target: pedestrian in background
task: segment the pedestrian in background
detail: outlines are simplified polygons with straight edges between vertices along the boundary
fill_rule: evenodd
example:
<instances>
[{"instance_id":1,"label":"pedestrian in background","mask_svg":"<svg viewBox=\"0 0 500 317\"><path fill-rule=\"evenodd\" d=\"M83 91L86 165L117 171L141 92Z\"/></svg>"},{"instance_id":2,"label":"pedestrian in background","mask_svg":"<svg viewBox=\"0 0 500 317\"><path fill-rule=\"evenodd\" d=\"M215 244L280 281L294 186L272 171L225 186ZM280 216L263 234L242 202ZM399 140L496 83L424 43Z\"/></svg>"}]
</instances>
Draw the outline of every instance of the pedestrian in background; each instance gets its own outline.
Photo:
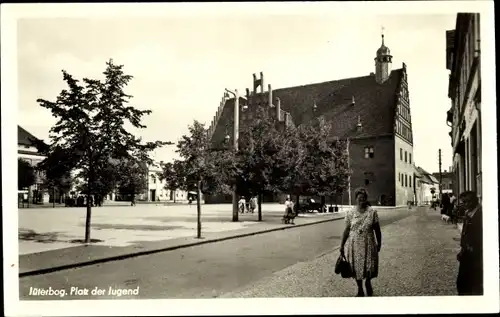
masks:
<instances>
[{"instance_id":1,"label":"pedestrian in background","mask_svg":"<svg viewBox=\"0 0 500 317\"><path fill-rule=\"evenodd\" d=\"M363 280L365 280L366 293L369 297L373 295L373 288L371 283L371 279L376 278L378 274L379 257L378 254L380 251L382 238L378 215L376 211L367 203L368 193L364 188L358 188L355 192L355 197L357 205L353 208L347 211L345 218L345 229L342 237L342 241L340 251L341 255L344 256L349 263L358 287L357 297L364 297L363 284Z\"/></svg>"},{"instance_id":2,"label":"pedestrian in background","mask_svg":"<svg viewBox=\"0 0 500 317\"><path fill-rule=\"evenodd\" d=\"M239 211L240 213L244 213L245 211L246 200L245 199L243 196L241 196L239 201L238 204Z\"/></svg>"},{"instance_id":3,"label":"pedestrian in background","mask_svg":"<svg viewBox=\"0 0 500 317\"><path fill-rule=\"evenodd\" d=\"M444 214L449 215L450 209L450 199L447 193L445 193L442 195L441 202L441 206L440 204L441 210L441 214Z\"/></svg>"},{"instance_id":4,"label":"pedestrian in background","mask_svg":"<svg viewBox=\"0 0 500 317\"><path fill-rule=\"evenodd\" d=\"M459 199L461 204L461 208L465 209L465 214L460 244L461 249L457 257L459 264L459 270L457 278L457 290L459 295L483 295L483 240L482 233L483 229L482 224L482 207L475 192L471 191L467 191L460 194Z\"/></svg>"},{"instance_id":5,"label":"pedestrian in background","mask_svg":"<svg viewBox=\"0 0 500 317\"><path fill-rule=\"evenodd\" d=\"M287 196L285 203L285 213L283 217L283 218L285 221L285 223L289 223L294 224L294 219L296 215L294 211L294 205L289 196Z\"/></svg>"},{"instance_id":6,"label":"pedestrian in background","mask_svg":"<svg viewBox=\"0 0 500 317\"><path fill-rule=\"evenodd\" d=\"M256 197L252 197L250 200L250 209L251 213L255 213L254 212L257 207L257 199Z\"/></svg>"}]
</instances>

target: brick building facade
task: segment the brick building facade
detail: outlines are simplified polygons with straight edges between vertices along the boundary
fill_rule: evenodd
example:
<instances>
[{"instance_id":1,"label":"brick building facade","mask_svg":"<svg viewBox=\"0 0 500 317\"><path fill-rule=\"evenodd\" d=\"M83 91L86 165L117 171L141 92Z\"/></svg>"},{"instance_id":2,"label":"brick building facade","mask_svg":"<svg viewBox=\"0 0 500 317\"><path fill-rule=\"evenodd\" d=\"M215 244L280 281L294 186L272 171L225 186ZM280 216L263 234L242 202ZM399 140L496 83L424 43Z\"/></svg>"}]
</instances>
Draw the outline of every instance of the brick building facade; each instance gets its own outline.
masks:
<instances>
[{"instance_id":1,"label":"brick building facade","mask_svg":"<svg viewBox=\"0 0 500 317\"><path fill-rule=\"evenodd\" d=\"M451 100L452 107L447 113L447 122L451 128L450 134L453 153L454 193L460 193L467 190L476 191L480 201L482 197L481 130L481 105L480 42L480 15L473 13L458 13L455 30L446 31L446 59L447 69L450 70L448 96Z\"/></svg>"},{"instance_id":2,"label":"brick building facade","mask_svg":"<svg viewBox=\"0 0 500 317\"><path fill-rule=\"evenodd\" d=\"M264 78L262 72L259 80L254 73L253 92L247 89L246 96L239 98L240 110L239 121L243 122L242 118L258 106L269 107L285 125L293 124L297 126L321 118L332 124L334 137L348 140L349 163L351 171L349 201L354 204L354 190L361 186L366 187L370 195L369 199L372 204L394 205L402 205L414 200L413 182L414 177L413 140L407 77L407 66L403 63L400 69L391 70L392 58L389 48L385 46L382 35L382 46L376 51L375 64L375 72L363 77L351 78L273 90L268 84L268 91L264 91ZM234 100L226 97L222 99L219 107L209 128L209 132L213 145L221 144L226 136L233 137ZM206 196L206 203L230 202L230 196ZM277 197L270 195L266 200L277 201ZM342 203L347 204L349 200L344 198Z\"/></svg>"}]
</instances>

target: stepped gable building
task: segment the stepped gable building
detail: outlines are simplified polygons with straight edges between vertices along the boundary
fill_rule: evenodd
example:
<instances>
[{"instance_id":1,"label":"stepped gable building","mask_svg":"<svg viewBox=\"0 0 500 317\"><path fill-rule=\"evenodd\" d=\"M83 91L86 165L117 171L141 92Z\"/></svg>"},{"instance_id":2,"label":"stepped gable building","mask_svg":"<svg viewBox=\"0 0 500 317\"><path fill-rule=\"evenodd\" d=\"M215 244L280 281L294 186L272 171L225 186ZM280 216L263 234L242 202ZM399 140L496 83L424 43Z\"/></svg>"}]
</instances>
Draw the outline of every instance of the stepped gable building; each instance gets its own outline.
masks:
<instances>
[{"instance_id":1,"label":"stepped gable building","mask_svg":"<svg viewBox=\"0 0 500 317\"><path fill-rule=\"evenodd\" d=\"M407 66L403 63L400 69L391 70L392 56L389 48L384 43L384 38L382 34L382 46L376 51L375 64L375 72L363 77L350 78L287 88L273 89L268 84L268 91L264 91L264 78L262 72L259 80L254 73L254 88L252 93L247 89L246 97L240 97L240 124L244 123L242 118L259 104L273 108L276 117L287 125L299 125L315 119L321 118L332 124L333 128L332 136L350 140L348 148L351 168L353 172L350 182L350 195L346 195L338 203L348 204L350 198L352 205L355 201L354 190L362 185L368 190L372 204L395 205L402 205L414 200L414 178L413 141L407 78ZM209 129L213 146L219 144L228 136L232 139L232 128L235 98L229 99L225 95ZM231 202L230 197L221 198L207 197L206 202Z\"/></svg>"}]
</instances>

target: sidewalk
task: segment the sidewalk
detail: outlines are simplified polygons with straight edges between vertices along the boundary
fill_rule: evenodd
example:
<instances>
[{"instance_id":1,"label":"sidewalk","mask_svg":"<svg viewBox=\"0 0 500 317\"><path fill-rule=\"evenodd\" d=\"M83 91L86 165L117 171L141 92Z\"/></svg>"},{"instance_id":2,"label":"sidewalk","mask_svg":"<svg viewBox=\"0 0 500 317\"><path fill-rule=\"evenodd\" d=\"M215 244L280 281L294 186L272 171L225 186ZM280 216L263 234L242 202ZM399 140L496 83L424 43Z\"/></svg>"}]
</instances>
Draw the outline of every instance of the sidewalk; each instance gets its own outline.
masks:
<instances>
[{"instance_id":1,"label":"sidewalk","mask_svg":"<svg viewBox=\"0 0 500 317\"><path fill-rule=\"evenodd\" d=\"M420 207L415 214L382 228L383 244L380 256L379 276L373 280L374 296L441 296L456 295L455 283L458 267L456 256L459 250L459 234L453 225L446 224L441 221L439 212ZM344 279L334 273L333 269L339 255L337 247L333 252L326 254L308 262L298 263L242 289L222 295L223 298L274 297L353 297L356 293L356 285L352 279Z\"/></svg>"},{"instance_id":2,"label":"sidewalk","mask_svg":"<svg viewBox=\"0 0 500 317\"><path fill-rule=\"evenodd\" d=\"M196 238L196 218L191 216L194 208L182 217L189 219L180 220L178 214L163 215L163 220L170 223L169 227L160 227L161 230L155 229L156 237L141 234L141 229L125 232L119 229L109 230L108 236L115 235L111 240L121 240L122 244L115 241L105 241L88 245L66 242L49 241L45 243L56 244L53 250L48 249L42 244L40 251L23 254L19 255L19 268L20 276L39 274L75 267L88 265L159 252L257 234L335 220L344 218L344 212L300 214L295 221L295 226L281 224L282 211L269 210L263 211L263 222L256 221L258 214L239 214L240 221L235 223L230 221L230 213L225 213L224 218L218 213L205 210L202 219L202 239ZM98 236L102 237L96 227L102 226L102 221L94 219L93 227L91 235L93 239ZM114 227L121 227L115 222L127 223L127 216L120 219L113 219ZM82 227L78 227L80 239L84 232ZM145 226L143 217L143 223L135 226ZM57 234L58 239L63 235ZM133 217L129 220L137 221Z\"/></svg>"}]
</instances>

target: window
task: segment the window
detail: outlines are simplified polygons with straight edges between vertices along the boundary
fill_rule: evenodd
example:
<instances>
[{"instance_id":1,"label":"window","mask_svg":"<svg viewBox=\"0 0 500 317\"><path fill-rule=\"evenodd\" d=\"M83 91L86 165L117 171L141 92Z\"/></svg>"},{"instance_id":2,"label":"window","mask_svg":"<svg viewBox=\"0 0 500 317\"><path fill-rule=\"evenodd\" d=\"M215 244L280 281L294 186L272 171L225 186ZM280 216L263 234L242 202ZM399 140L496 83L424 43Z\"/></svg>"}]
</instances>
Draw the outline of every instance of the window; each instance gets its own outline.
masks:
<instances>
[{"instance_id":1,"label":"window","mask_svg":"<svg viewBox=\"0 0 500 317\"><path fill-rule=\"evenodd\" d=\"M399 171L398 173L398 182L402 181L401 180L401 175Z\"/></svg>"},{"instance_id":2,"label":"window","mask_svg":"<svg viewBox=\"0 0 500 317\"><path fill-rule=\"evenodd\" d=\"M410 152L409 157L409 163L412 164L412 156Z\"/></svg>"},{"instance_id":3,"label":"window","mask_svg":"<svg viewBox=\"0 0 500 317\"><path fill-rule=\"evenodd\" d=\"M411 184L412 180L411 176L409 176L409 177L409 187L412 187L412 182Z\"/></svg>"},{"instance_id":4,"label":"window","mask_svg":"<svg viewBox=\"0 0 500 317\"><path fill-rule=\"evenodd\" d=\"M374 151L373 147L365 147L365 158L373 158L374 156Z\"/></svg>"},{"instance_id":5,"label":"window","mask_svg":"<svg viewBox=\"0 0 500 317\"><path fill-rule=\"evenodd\" d=\"M403 160L403 151L401 147L400 150L400 160Z\"/></svg>"},{"instance_id":6,"label":"window","mask_svg":"<svg viewBox=\"0 0 500 317\"><path fill-rule=\"evenodd\" d=\"M370 184L370 183L369 179L365 179L364 182L364 183L366 186Z\"/></svg>"},{"instance_id":7,"label":"window","mask_svg":"<svg viewBox=\"0 0 500 317\"><path fill-rule=\"evenodd\" d=\"M405 174L405 185L403 186L407 187L408 185L408 175Z\"/></svg>"},{"instance_id":8,"label":"window","mask_svg":"<svg viewBox=\"0 0 500 317\"><path fill-rule=\"evenodd\" d=\"M407 154L408 154L406 150L405 152L405 164L407 161Z\"/></svg>"}]
</instances>

